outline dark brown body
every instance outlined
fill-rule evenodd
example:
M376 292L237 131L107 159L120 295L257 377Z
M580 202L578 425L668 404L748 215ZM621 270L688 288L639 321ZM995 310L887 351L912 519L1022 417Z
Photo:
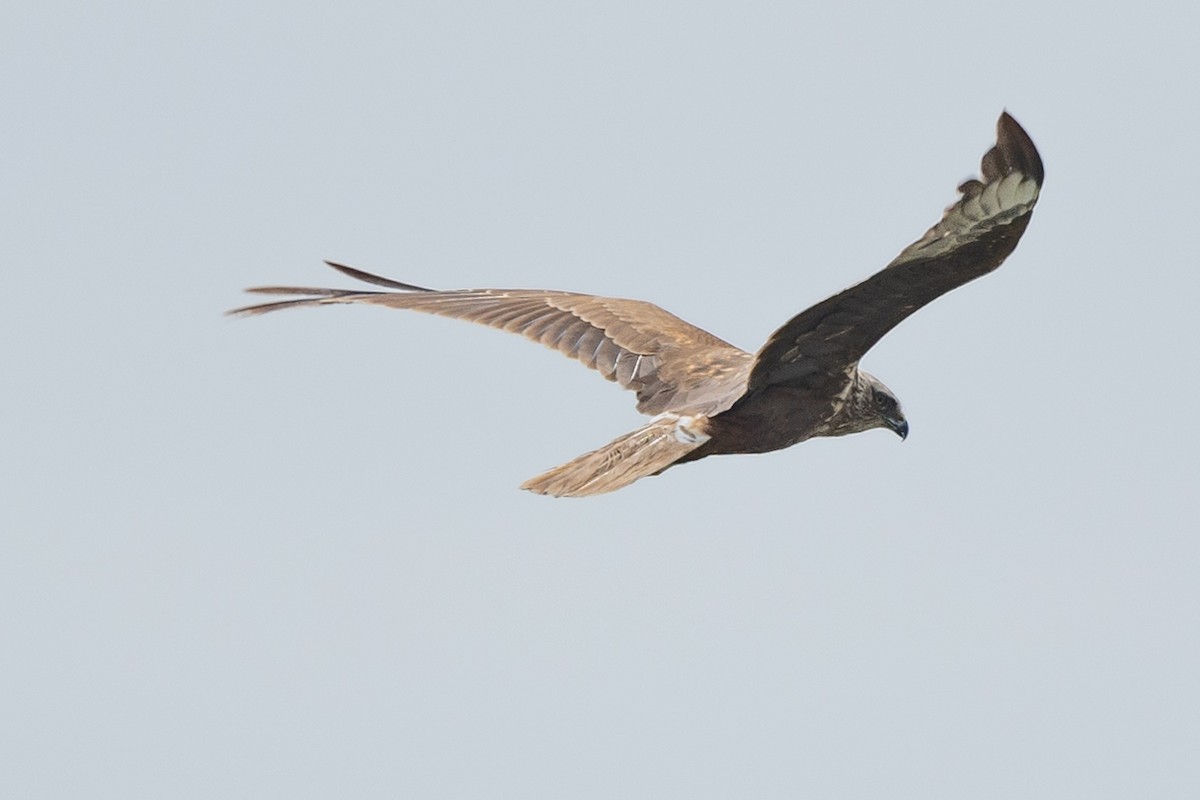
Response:
M811 388L791 385L771 386L744 396L732 408L708 419L708 431L711 439L682 461L690 461L710 455L769 452L786 448L816 436L826 435L832 420L840 405L830 398L843 395L849 389L849 381L842 381L842 387L832 392L815 391Z

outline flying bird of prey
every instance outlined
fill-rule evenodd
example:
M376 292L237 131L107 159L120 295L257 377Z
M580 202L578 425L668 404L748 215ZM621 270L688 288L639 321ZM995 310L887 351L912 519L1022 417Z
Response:
M390 290L376 291L288 287L253 287L252 293L305 296L237 309L228 313L248 316L293 307L359 303L412 310L470 321L519 334L569 356L637 394L638 410L654 419L600 448L526 481L524 489L556 496L587 496L612 491L676 465L712 455L774 451L819 436L838 436L883 427L905 438L909 427L896 397L881 381L857 367L863 355L903 319L943 294L996 269L1015 248L1030 219L1044 176L1041 159L1029 136L1007 112L998 119L996 144L982 157L981 177L961 184L959 200L947 208L941 220L878 273L798 314L772 334L756 354L746 352L650 303L561 291L488 289L437 291L384 278L333 262L326 263L348 276Z

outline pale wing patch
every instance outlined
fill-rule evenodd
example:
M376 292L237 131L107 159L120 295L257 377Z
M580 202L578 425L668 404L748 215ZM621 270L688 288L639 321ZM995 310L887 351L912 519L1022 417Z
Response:
M663 415L668 418L675 417L674 430L674 437L677 442L684 444L702 444L708 441L711 437L706 431L707 418L688 415L677 416L673 415Z
M986 185L977 180L967 181L959 187L962 196L959 201L947 208L942 219L925 233L923 237L903 250L889 266L893 266L920 258L933 258L944 255L978 238L1000 225L1007 224L1032 210L1039 193L1039 185L1035 179L1020 172L1013 172Z

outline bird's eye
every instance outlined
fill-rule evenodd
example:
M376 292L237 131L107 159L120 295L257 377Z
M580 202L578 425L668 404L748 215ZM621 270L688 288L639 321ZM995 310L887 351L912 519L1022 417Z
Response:
M886 408L888 404L888 399L886 395L877 394L874 399L875 404L877 408L882 409Z

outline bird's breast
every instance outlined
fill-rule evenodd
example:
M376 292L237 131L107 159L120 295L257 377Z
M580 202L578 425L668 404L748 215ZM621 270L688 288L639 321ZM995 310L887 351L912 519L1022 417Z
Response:
M771 387L744 398L727 411L713 417L709 421L708 431L712 437L709 448L712 453L761 453L785 448L826 432L830 421L836 411L836 399L827 394L819 396L811 390L784 386Z

